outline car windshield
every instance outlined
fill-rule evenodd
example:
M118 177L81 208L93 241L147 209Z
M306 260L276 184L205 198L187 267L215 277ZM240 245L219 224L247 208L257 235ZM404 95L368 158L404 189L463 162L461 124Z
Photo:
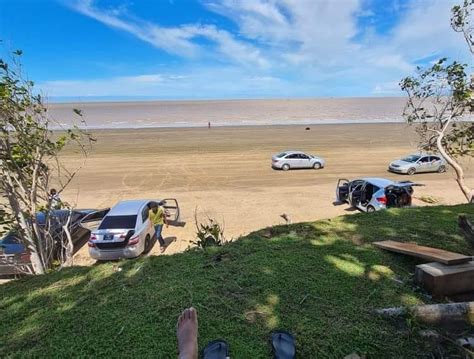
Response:
M135 228L136 221L137 219L137 215L118 215L116 216L106 216L100 225L98 229L100 230L103 229L131 229Z
M281 153L275 156L278 158L281 158L287 155L287 153Z
M411 155L409 156L408 156L402 159L402 161L409 162L413 163L420 159L420 156L415 155Z

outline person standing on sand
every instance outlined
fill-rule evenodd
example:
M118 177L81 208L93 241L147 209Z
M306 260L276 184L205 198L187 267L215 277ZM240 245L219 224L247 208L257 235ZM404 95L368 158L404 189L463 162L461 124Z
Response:
M149 218L151 222L155 229L155 233L158 240L160 244L160 251L164 253L165 247L165 243L162 234L163 225L165 224L168 229L168 224L164 208L160 205L153 203L149 212Z

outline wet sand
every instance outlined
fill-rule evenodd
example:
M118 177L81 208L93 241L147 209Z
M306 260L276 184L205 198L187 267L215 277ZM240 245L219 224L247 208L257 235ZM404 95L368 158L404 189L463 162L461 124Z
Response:
M182 218L187 224L182 228L171 227L163 232L169 245L165 253L170 254L185 250L195 238L194 213L197 208L199 215L207 214L225 223L225 234L230 239L267 226L284 223L280 215L286 213L293 222L310 221L350 213L347 206L334 206L336 180L341 177L351 179L361 176L379 176L397 180L412 180L427 185L415 189L415 197L430 195L438 197L443 204L453 204L465 201L453 178L452 170L442 174L435 173L406 176L389 173L386 169L389 162L416 150L416 138L412 130L402 124L317 125L306 131L304 126L243 127L158 129L120 130L95 130L94 134L98 140L89 158L62 198L83 208L110 207L120 200L143 198L177 198L181 206ZM324 158L327 162L326 168L319 170L299 170L284 172L271 169L271 155L286 149L299 149ZM78 253L75 263L84 264L92 263L84 246ZM466 163L468 183L474 187L474 163ZM64 158L71 166L78 163L78 155L67 151ZM425 205L415 198L415 205ZM156 245L151 254L158 254Z

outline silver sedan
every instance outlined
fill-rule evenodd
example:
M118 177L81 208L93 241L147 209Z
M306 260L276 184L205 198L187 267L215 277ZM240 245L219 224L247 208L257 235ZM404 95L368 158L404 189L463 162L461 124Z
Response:
M405 174L412 175L416 173L429 172L437 172L441 173L446 172L447 168L447 163L442 157L437 155L419 154L412 154L402 159L394 161L390 164L388 169L392 172Z
M286 171L290 169L296 169L307 168L320 169L325 166L325 161L321 158L311 155L305 153L300 151L286 151L273 156L272 157L272 168L277 169L281 169Z

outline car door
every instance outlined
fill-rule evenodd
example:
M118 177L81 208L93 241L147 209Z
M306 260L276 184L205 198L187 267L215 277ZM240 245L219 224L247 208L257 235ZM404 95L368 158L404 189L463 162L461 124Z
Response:
M362 194L363 186L364 188L365 181L361 180L358 180L351 182L349 188L349 202L353 207L360 208L360 202Z
M168 222L169 225L176 226L183 226L182 222L180 222L180 208L177 200L173 198L162 199L162 205L165 210L165 212Z
M337 202L341 202L339 203L345 202L348 200L349 192L349 180L345 179L339 179L337 183L336 192L336 196Z
M299 154L291 154L285 157L285 159L287 161L284 161L290 165L290 168L299 168L300 163L298 162L300 161Z
M98 227L103 218L105 217L110 210L110 208L107 208L95 211L94 211L87 214L80 220L80 226L90 231L95 231Z
M138 213L134 232L133 237L139 236L140 242L144 245L147 234L151 236L155 233L150 229L152 228L151 223L149 219L149 213L148 215L151 201L141 208L140 212Z
M437 172L441 164L441 159L437 156L430 156L429 158L430 162L429 169L430 172Z
M411 204L411 197L414 191L412 187L420 186L424 186L424 184L416 183L409 181L401 181L388 186L385 189L385 194L387 198L387 208L391 207L395 207L404 206Z
M151 201L142 209L141 214L141 223L144 229L143 230L153 236L155 234L155 230L154 227L149 218L149 212L153 204L159 205L157 204L159 203Z
M311 159L308 155L304 154L299 154L300 162L300 167L298 168L311 168Z
M423 156L418 160L417 165L418 165L417 172L421 173L422 172L429 172L430 170L431 165L430 162L430 157L428 156Z

